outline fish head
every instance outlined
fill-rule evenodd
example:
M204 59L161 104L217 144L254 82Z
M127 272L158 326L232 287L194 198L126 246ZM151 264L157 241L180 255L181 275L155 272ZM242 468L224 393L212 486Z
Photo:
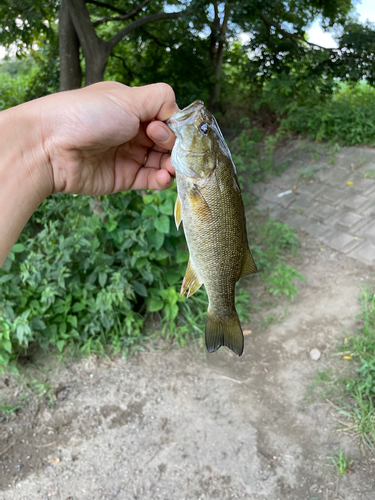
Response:
M172 164L175 169L182 174L195 179L204 178L210 175L216 167L217 161L217 155L219 150L230 156L230 153L215 118L205 107L203 101L197 100L182 110L175 113L166 123L176 136L176 141L172 153Z

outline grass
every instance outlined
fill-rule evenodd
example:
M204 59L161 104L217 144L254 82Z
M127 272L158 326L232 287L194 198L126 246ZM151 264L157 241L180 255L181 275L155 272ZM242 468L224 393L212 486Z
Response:
M372 291L364 289L360 298L361 312L356 321L361 325L359 331L345 338L340 354L346 363L352 363L344 378L330 369L324 372L318 373L314 382L308 390L309 397L316 387L321 386L325 387L324 397L327 397L327 389L335 393L331 399L336 400L334 406L338 413L338 418L342 431L357 437L363 445L375 455L375 296Z
M329 457L326 458L330 460L331 460L339 476L343 476L347 474L351 469L353 465L353 461L349 459L349 458L345 453L340 450L333 456Z

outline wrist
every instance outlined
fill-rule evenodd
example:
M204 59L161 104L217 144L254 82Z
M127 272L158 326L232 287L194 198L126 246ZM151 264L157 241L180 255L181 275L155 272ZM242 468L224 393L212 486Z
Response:
M25 104L0 112L0 247L0 267L27 221L40 204L52 191L52 177L48 162L48 158L43 150L43 146L38 107L31 103Z

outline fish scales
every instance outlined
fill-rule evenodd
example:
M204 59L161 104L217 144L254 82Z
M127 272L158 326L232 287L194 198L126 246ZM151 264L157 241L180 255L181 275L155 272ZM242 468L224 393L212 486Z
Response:
M235 283L243 276L257 271L248 246L243 203L235 169L230 153L215 119L205 108L201 101L196 101L191 105L176 114L166 122L176 134L176 143L172 153L172 164L176 171L178 198L176 204L176 221L177 225L182 221L190 256L188 267L180 293L188 292L188 296L193 294L201 284L205 285L209 300L208 317L206 328L206 347L212 353L224 344L240 356L243 351L243 334L235 306Z

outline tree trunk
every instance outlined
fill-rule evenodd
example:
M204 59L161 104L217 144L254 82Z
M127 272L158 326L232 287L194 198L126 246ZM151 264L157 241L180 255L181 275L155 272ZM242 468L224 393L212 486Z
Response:
M68 4L66 0L62 0L59 13L59 43L60 65L60 91L70 90L80 88L82 83L82 72L80 62L79 51L80 43L71 18Z
M231 9L227 3L225 6L223 22L220 24L217 5L214 3L215 13L215 18L211 28L210 45L210 57L213 69L213 79L214 81L213 86L209 100L209 107L213 112L217 111L220 97L221 85L221 78L226 36Z

